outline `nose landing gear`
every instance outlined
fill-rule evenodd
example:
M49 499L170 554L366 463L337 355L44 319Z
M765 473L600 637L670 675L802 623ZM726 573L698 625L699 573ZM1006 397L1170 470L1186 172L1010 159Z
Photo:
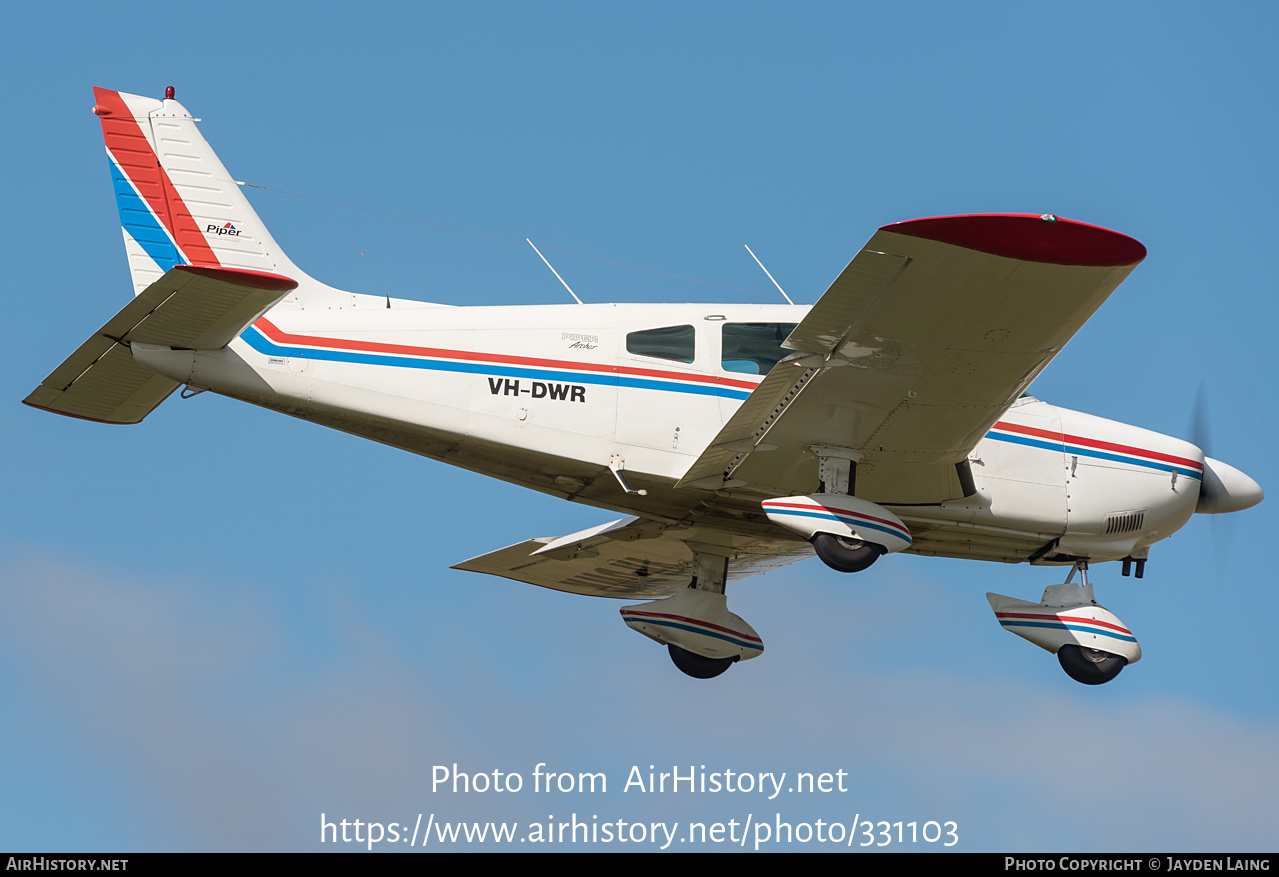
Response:
M1094 685L1102 684L1115 678L1128 662L1121 656L1097 649L1085 648L1072 644L1067 644L1060 647L1057 653L1058 660L1064 670L1072 679L1083 684Z
M1141 651L1136 639L1117 617L1096 602L1087 574L1087 562L1081 561L1073 566L1064 584L1046 587L1040 603L1032 603L988 592L987 598L1001 625L1007 630L1057 655L1063 670L1073 679L1083 684L1096 685L1113 680L1124 667L1140 659ZM1081 573L1081 585L1071 584L1075 571Z

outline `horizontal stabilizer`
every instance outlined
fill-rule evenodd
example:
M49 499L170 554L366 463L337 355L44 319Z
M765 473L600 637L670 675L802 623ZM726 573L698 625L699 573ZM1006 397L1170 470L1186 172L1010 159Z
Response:
M295 281L279 275L214 267L176 266L139 294L47 377L23 402L56 413L107 423L138 423L179 385L134 361L129 345L134 342L184 349L217 349L223 347L297 285Z

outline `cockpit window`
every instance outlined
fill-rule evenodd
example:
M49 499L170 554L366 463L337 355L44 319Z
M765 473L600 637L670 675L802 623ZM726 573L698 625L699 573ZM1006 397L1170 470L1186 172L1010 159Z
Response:
M793 352L781 347L782 343L796 327L796 323L727 323L723 325L722 366L726 371L754 374L767 374L779 360Z
M626 348L629 353L692 364L695 357L695 331L693 325L683 325L631 332L626 337Z

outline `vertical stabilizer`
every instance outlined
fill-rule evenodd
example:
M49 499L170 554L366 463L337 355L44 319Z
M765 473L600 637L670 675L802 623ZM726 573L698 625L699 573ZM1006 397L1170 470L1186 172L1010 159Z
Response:
M109 160L135 296L176 265L215 267L271 273L296 279L300 285L295 295L348 295L316 282L298 269L281 251L233 179L199 131L191 114L174 99L171 87L162 101L95 87L95 113L100 119Z

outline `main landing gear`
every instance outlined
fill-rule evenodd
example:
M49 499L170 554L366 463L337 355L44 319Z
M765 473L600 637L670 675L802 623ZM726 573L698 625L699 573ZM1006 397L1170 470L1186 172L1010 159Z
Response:
M634 630L667 646L672 661L681 672L698 679L718 677L736 662L758 656L763 650L762 640L750 625L727 609L725 592L728 556L694 549L694 575L689 587L668 598L622 608L620 612L626 624Z
M1057 655L1061 667L1072 679L1083 684L1096 685L1111 681L1127 665L1140 659L1141 651L1136 639L1118 618L1095 601L1087 573L1088 565L1082 561L1074 565L1064 584L1047 587L1039 604L990 593L986 595L998 620L1005 629ZM1078 586L1071 584L1075 571L1080 572L1081 582Z
M672 643L668 643L668 652L672 661L679 670L691 677L701 679L708 679L718 677L741 658L737 656L726 658L709 658L682 648Z
M909 530L897 516L884 507L853 495L857 462L862 453L852 449L813 445L810 450L818 456L820 485L818 493L765 500L760 504L769 520L798 534L810 542L819 558L828 566L840 572L853 573L867 569L883 554L904 550L913 543Z
M818 557L828 566L840 572L853 573L862 571L870 567L885 551L884 546L854 538L822 532L812 536L811 542Z

